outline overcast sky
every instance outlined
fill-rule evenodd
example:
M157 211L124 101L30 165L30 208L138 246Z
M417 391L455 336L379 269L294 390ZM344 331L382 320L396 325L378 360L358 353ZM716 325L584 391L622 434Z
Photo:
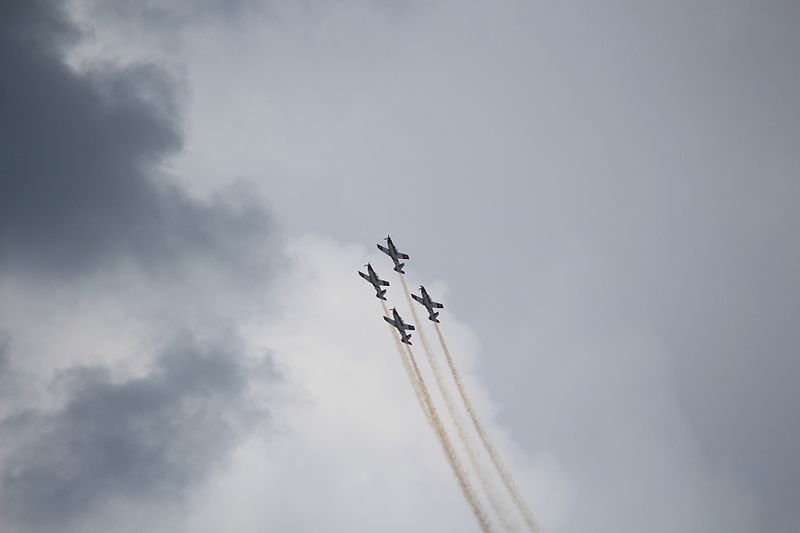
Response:
M11 1L0 6L0 529L14 533L49 532L468 531L478 530L411 392L371 290L354 272L369 260L390 283L390 303L406 308L389 260L374 248L388 232L407 254L409 284L423 283L444 306L441 322L481 411L545 532L795 532L800 530L800 414L797 381L800 375L800 5L795 2L585 2L371 1Z

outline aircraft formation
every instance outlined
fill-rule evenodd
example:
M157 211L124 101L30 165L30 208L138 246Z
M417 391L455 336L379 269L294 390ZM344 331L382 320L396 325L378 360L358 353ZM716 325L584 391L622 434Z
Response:
M434 301L423 285L419 287L420 295L411 293L407 286L403 260L411 259L409 255L400 251L388 235L386 245L378 244L378 249L390 257L399 278L414 324L406 322L395 307L388 309L385 287L391 284L380 277L370 263L365 264L366 272L358 271L359 276L371 284L381 305L384 321L391 326L390 331L409 380L422 410L447 459L455 478L483 533L495 533L496 520L507 533L520 533L517 520L521 519L526 529L531 533L540 532L531 512L515 485L510 472L501 461L496 449L478 416L458 371L441 328L438 309L442 309L444 304ZM438 358L428 339L413 302L423 305L439 340L440 354ZM428 363L424 374L412 349L411 330L418 334ZM441 415L436 400L444 402L445 411L457 434L455 440L451 437ZM435 398L431 395L425 376L429 372L435 379L435 389L440 394ZM443 354L451 379L448 383L438 361ZM493 484L499 482L506 491L500 495ZM516 512L510 511L505 504L514 505ZM482 491L476 490L473 484L476 480ZM471 426L464 421L464 413L468 416ZM457 396L449 390L454 384ZM466 452L466 461L460 456Z
M405 274L403 268L405 264L400 262L401 259L408 260L410 256L399 251L389 235L384 239L387 243L387 247L377 243L377 248L389 256L394 264L393 270L401 274ZM384 320L397 329L401 336L401 342L411 346L411 335L406 332L415 330L415 325L405 323L395 308L392 308L392 318L384 316ZM385 295L387 290L380 288L391 285L388 281L381 279L370 264L366 263L367 273L357 271L361 277L371 284L376 291L376 297L382 300L386 300ZM439 323L438 317L439 313L433 309L444 308L443 304L433 301L424 287L420 285L421 297L411 293L412 298L426 308L429 314L429 320Z

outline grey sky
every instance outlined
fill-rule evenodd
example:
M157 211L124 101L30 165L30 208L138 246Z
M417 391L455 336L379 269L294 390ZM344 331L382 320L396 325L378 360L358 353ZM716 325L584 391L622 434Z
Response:
M800 8L795 2L551 3L507 2L490 6L480 2L393 3L241 2L228 12L213 1L188 10L184 2L150 4L71 2L69 8L87 32L68 57L73 66L104 65L79 74L58 62L55 39L5 56L3 69L19 73L4 84L3 119L17 125L3 160L0 267L10 272L39 261L46 280L124 259L181 273L187 262L242 279L214 289L195 278L184 291L200 290L199 304L225 299L225 324L235 329L247 314L236 306L255 306L242 286L273 258L256 244L313 233L345 246L372 244L389 232L410 257L414 281L439 284L446 312L470 327L481 347L477 373L497 408L497 419L526 457L554 457L570 494L568 510L554 522L554 531L795 531L800 525L800 415L796 409L800 318L800 181L800 64ZM32 186L61 168L72 169L72 186L40 196ZM139 310L157 308L157 293L186 294L160 278ZM233 183L245 183L248 202L218 199ZM4 33L4 43L40 25L16 20ZM66 147L62 157L38 158L42 144ZM270 299L272 319L281 322L289 311ZM351 515L330 511L329 523L346 524ZM36 123L57 116L45 138ZM281 235L271 225L259 202L268 207ZM13 337L6 357L14 364Z

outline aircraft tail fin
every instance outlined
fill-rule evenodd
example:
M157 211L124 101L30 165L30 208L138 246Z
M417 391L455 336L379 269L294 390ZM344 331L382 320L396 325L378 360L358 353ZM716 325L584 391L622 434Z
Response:
M403 267L406 265L403 263L398 263L396 267L393 269L399 273L404 274Z
M386 292L386 290L383 290L379 289L375 292L377 292L377 297L382 300L386 300L385 296Z
M438 323L439 322L438 318L439 314L438 312L432 312L429 318L433 321Z

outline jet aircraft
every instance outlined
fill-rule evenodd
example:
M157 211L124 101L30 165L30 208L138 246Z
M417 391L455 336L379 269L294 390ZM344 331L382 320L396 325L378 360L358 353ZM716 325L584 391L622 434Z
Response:
M432 310L435 308L444 308L443 304L439 303L433 301L423 286L420 286L421 297L411 293L412 298L416 301L423 305L427 310L429 314L429 320L439 323L438 317L439 313Z
M403 268L405 264L398 261L401 259L409 259L410 257L406 254L399 252L389 236L383 240L387 241L387 247L382 246L379 244L377 245L378 249L382 251L391 257L395 265L394 270L402 274L404 274Z
M384 320L396 328L399 332L401 336L401 341L407 345L411 345L410 338L411 337L409 333L406 333L406 331L411 330L415 330L415 327L413 325L404 323L402 319L395 308L392 308L393 315L394 319L384 316Z
M386 300L385 296L386 290L379 288L382 286L390 286L389 282L381 279L379 277L369 263L365 265L368 271L368 275L358 270L359 275L373 285L376 291L376 297L383 300Z

